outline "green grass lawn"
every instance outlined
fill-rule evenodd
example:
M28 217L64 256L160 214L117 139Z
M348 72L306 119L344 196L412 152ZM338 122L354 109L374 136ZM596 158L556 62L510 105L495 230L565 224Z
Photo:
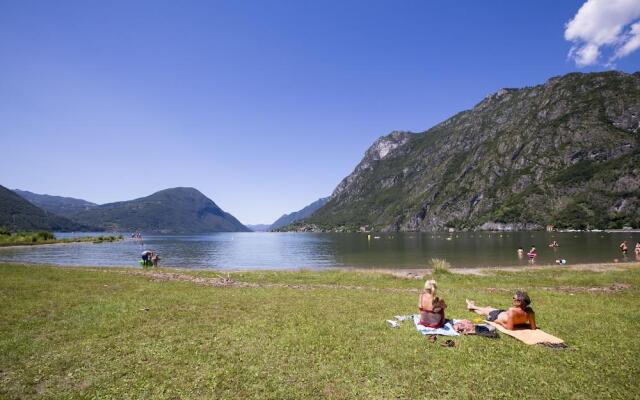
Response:
M512 290L523 287L530 292L540 328L567 341L569 350L554 350L539 346L528 346L503 334L496 340L477 337L459 337L457 348L445 348L428 341L408 322L399 329L389 329L384 321L396 315L416 312L417 292L423 282L379 274L333 270L325 272L255 272L230 274L233 280L270 286L254 287L209 287L188 282L154 281L147 276L129 275L124 269L68 268L0 264L0 398L97 398L101 399L178 398L377 398L436 398L548 399L640 398L640 351L640 269L597 272L551 269L517 273L495 272L482 277L444 273L436 277L449 306L447 317L474 319L464 306L465 297L496 306L509 306ZM632 285L620 291L584 291L585 287L607 287L615 283ZM201 271L182 271L178 273L215 277L215 273Z

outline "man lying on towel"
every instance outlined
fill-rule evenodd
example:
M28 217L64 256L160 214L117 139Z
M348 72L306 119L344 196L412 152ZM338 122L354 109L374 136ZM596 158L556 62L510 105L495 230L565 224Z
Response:
M529 329L535 330L537 328L535 320L535 314L533 310L529 305L531 301L527 293L518 289L515 293L512 300L512 306L507 310L497 309L489 306L483 307L477 307L473 301L466 299L468 309L480 315L487 316L486 321L494 322L501 325L507 329L512 330L519 325L528 324Z

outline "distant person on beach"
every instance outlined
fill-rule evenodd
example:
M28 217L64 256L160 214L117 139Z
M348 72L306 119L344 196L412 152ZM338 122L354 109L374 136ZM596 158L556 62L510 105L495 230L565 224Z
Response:
M468 309L480 315L486 316L487 321L491 321L503 326L507 329L512 330L517 326L527 324L529 329L537 329L535 318L535 313L530 306L531 301L527 293L517 289L512 299L512 305L508 310L494 308L489 306L483 307L476 306L474 301L466 300Z
M441 328L445 323L445 310L447 306L444 300L440 298L436 295L436 291L437 285L435 280L427 280L419 298L420 324L426 327L433 328Z
M156 268L158 267L158 265L160 258L158 254L154 252L152 255L151 260L153 264L153 267Z
M148 250L142 251L141 258L143 262L143 266L144 266L148 265L151 261L152 251Z
M619 246L620 249L623 255L627 255L628 250L628 246L627 241L623 241Z
M559 247L559 245L554 239L549 245L549 247L554 247L552 248Z
M524 255L524 251L522 247L519 247L517 251L518 258L521 259L522 259Z

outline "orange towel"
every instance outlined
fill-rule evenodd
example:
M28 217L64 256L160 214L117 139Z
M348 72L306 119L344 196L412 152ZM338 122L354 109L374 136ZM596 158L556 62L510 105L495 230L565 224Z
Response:
M539 329L534 330L528 329L523 329L509 330L502 326L494 322L487 321L487 323L495 327L500 331L521 341L529 345L538 344L542 344L546 343L557 344L564 343L563 340L547 333Z

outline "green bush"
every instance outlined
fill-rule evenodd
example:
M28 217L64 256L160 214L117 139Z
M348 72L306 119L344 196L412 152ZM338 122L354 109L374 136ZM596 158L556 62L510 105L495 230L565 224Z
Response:
M35 233L35 237L39 240L45 241L48 240L54 240L55 238L55 236L50 232L44 231L40 231Z

